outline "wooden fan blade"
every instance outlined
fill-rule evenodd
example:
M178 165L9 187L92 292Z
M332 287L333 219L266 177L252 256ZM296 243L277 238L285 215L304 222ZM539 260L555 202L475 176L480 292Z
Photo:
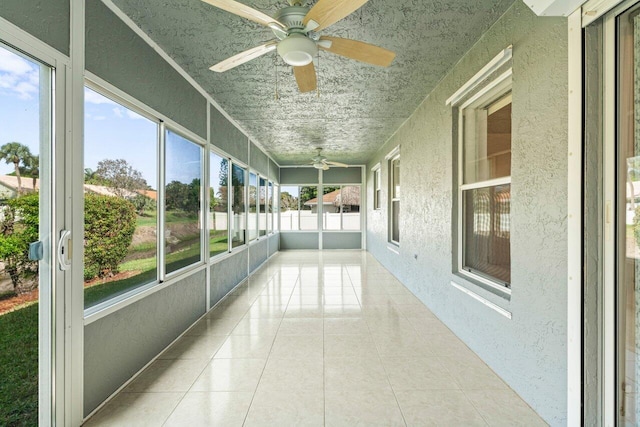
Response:
M260 46L258 46L233 56L211 67L210 70L218 72L223 72L233 68L274 50L276 47L278 42L274 40Z
M275 23L283 28L287 28L284 25L275 19L267 15L241 3L231 0L201 0L211 5L226 11L256 22L265 26L267 26L271 23Z
M301 66L293 67L295 76L300 92L304 93L312 91L317 88L317 81L315 68L313 62L305 66Z
M302 22L306 26L311 19L320 25L312 29L317 32L331 25L347 16L365 4L369 0L319 0L309 11Z
M324 164L325 163L332 166L341 167L349 167L348 165L343 163L331 161L325 160Z
M324 36L319 39L331 41L331 46L327 48L322 46L322 44L318 44L319 48L335 54L343 56L352 59L378 66L388 67L392 62L395 57L395 52L363 42L354 40L335 37L326 37Z

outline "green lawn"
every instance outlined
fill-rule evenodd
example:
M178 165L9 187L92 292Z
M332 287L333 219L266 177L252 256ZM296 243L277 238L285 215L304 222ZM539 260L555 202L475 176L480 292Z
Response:
M155 281L157 276L155 267L155 263L153 268L143 272L135 276L125 279L92 286L84 289L84 306L87 308L114 296L125 292L135 287Z
M0 426L36 426L38 422L38 304L34 304L27 307L0 316Z

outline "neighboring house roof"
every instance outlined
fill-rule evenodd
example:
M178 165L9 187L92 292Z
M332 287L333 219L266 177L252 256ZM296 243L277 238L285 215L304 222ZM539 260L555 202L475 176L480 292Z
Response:
M338 189L324 195L323 198L323 204L327 205L328 204L333 205L338 197L340 193L340 190ZM318 203L318 197L311 199L304 203L304 205L309 206L317 205Z
M360 186L343 186L341 195L340 188L324 195L322 199L323 205L332 205L337 206L341 204L346 205L360 206ZM313 198L303 204L307 206L313 206L318 204L318 198Z
M14 191L17 191L18 185L18 180L16 176L8 175L0 175L0 184ZM33 178L29 177L21 176L21 185L22 189L32 193L33 190ZM39 181L37 178L35 181L37 190L39 187Z
M84 184L84 189L85 193L89 192L101 195L112 196L117 197L118 193L114 189L110 187L90 184ZM130 198L135 197L138 193L126 190L121 190L121 194L125 195L125 196Z
M89 184L84 184L84 191L97 194L111 196L115 196L117 195L113 188L105 186ZM13 191L17 192L18 183L16 176L8 175L0 175L0 185L1 185ZM140 194L154 200L157 200L157 191L153 190L140 190L136 192L121 190L128 197L133 197ZM33 189L33 179L30 177L21 177L21 183L22 189L32 193ZM35 179L35 188L39 190L40 186L39 179Z
M142 195L148 197L148 198L153 200L157 200L157 191L153 190L138 190L137 192Z

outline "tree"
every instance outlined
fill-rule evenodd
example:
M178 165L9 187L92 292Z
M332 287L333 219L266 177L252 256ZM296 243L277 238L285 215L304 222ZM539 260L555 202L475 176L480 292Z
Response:
M28 291L38 285L37 276L38 266L37 262L28 260L28 252L29 244L38 240L39 230L39 195L35 193L9 200L3 210L2 221L0 221L0 259L4 264L6 271L10 276L15 294Z
M298 199L290 195L291 194L285 191L280 193L280 209L281 211L296 210L298 209Z
M36 181L39 176L39 155L32 154L28 157L23 159L23 163L27 169L26 173L31 176L32 180L32 187L35 192L36 190Z
M301 187L300 192L300 197L301 207L308 201L312 199L317 197L317 186L307 186L305 187Z
M136 170L123 159L106 159L99 162L95 172L96 178L102 181L104 185L111 187L114 191L115 195L121 198L128 198L132 197L132 193L136 193L137 191L147 189L148 185L146 181L142 176L141 172Z
M189 185L175 180L166 185L165 192L165 206L166 210L180 210L192 214L197 214L200 209L200 179L194 179Z
M30 150L27 146L18 142L9 142L0 147L0 160L4 160L8 164L13 163L16 177L17 177L17 191L18 195L22 194L22 185L19 165L22 161L24 163L25 159L32 157Z
M136 225L136 214L134 205L126 200L117 197L93 194L86 194L84 209L85 220L84 227L85 232L84 251L84 277L86 281L96 277L110 277L118 272L119 265L125 257L131 244Z
M84 171L84 180L85 184L101 185L105 184L104 183L100 181L97 175L96 171L90 168L85 168Z

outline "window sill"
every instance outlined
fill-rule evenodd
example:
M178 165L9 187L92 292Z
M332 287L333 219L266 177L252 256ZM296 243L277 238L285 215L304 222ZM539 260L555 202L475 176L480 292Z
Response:
M453 287L466 294L472 298L488 307L507 318L511 320L512 318L512 313L499 305L495 303L475 292L453 281L449 283L453 286Z
M399 245L389 242L387 246L387 249L392 252L398 255L400 254L399 249Z
M463 270L459 270L459 271L453 274L456 276L475 287L481 288L485 291L509 301L511 296L511 289L506 287L503 285L480 276Z

